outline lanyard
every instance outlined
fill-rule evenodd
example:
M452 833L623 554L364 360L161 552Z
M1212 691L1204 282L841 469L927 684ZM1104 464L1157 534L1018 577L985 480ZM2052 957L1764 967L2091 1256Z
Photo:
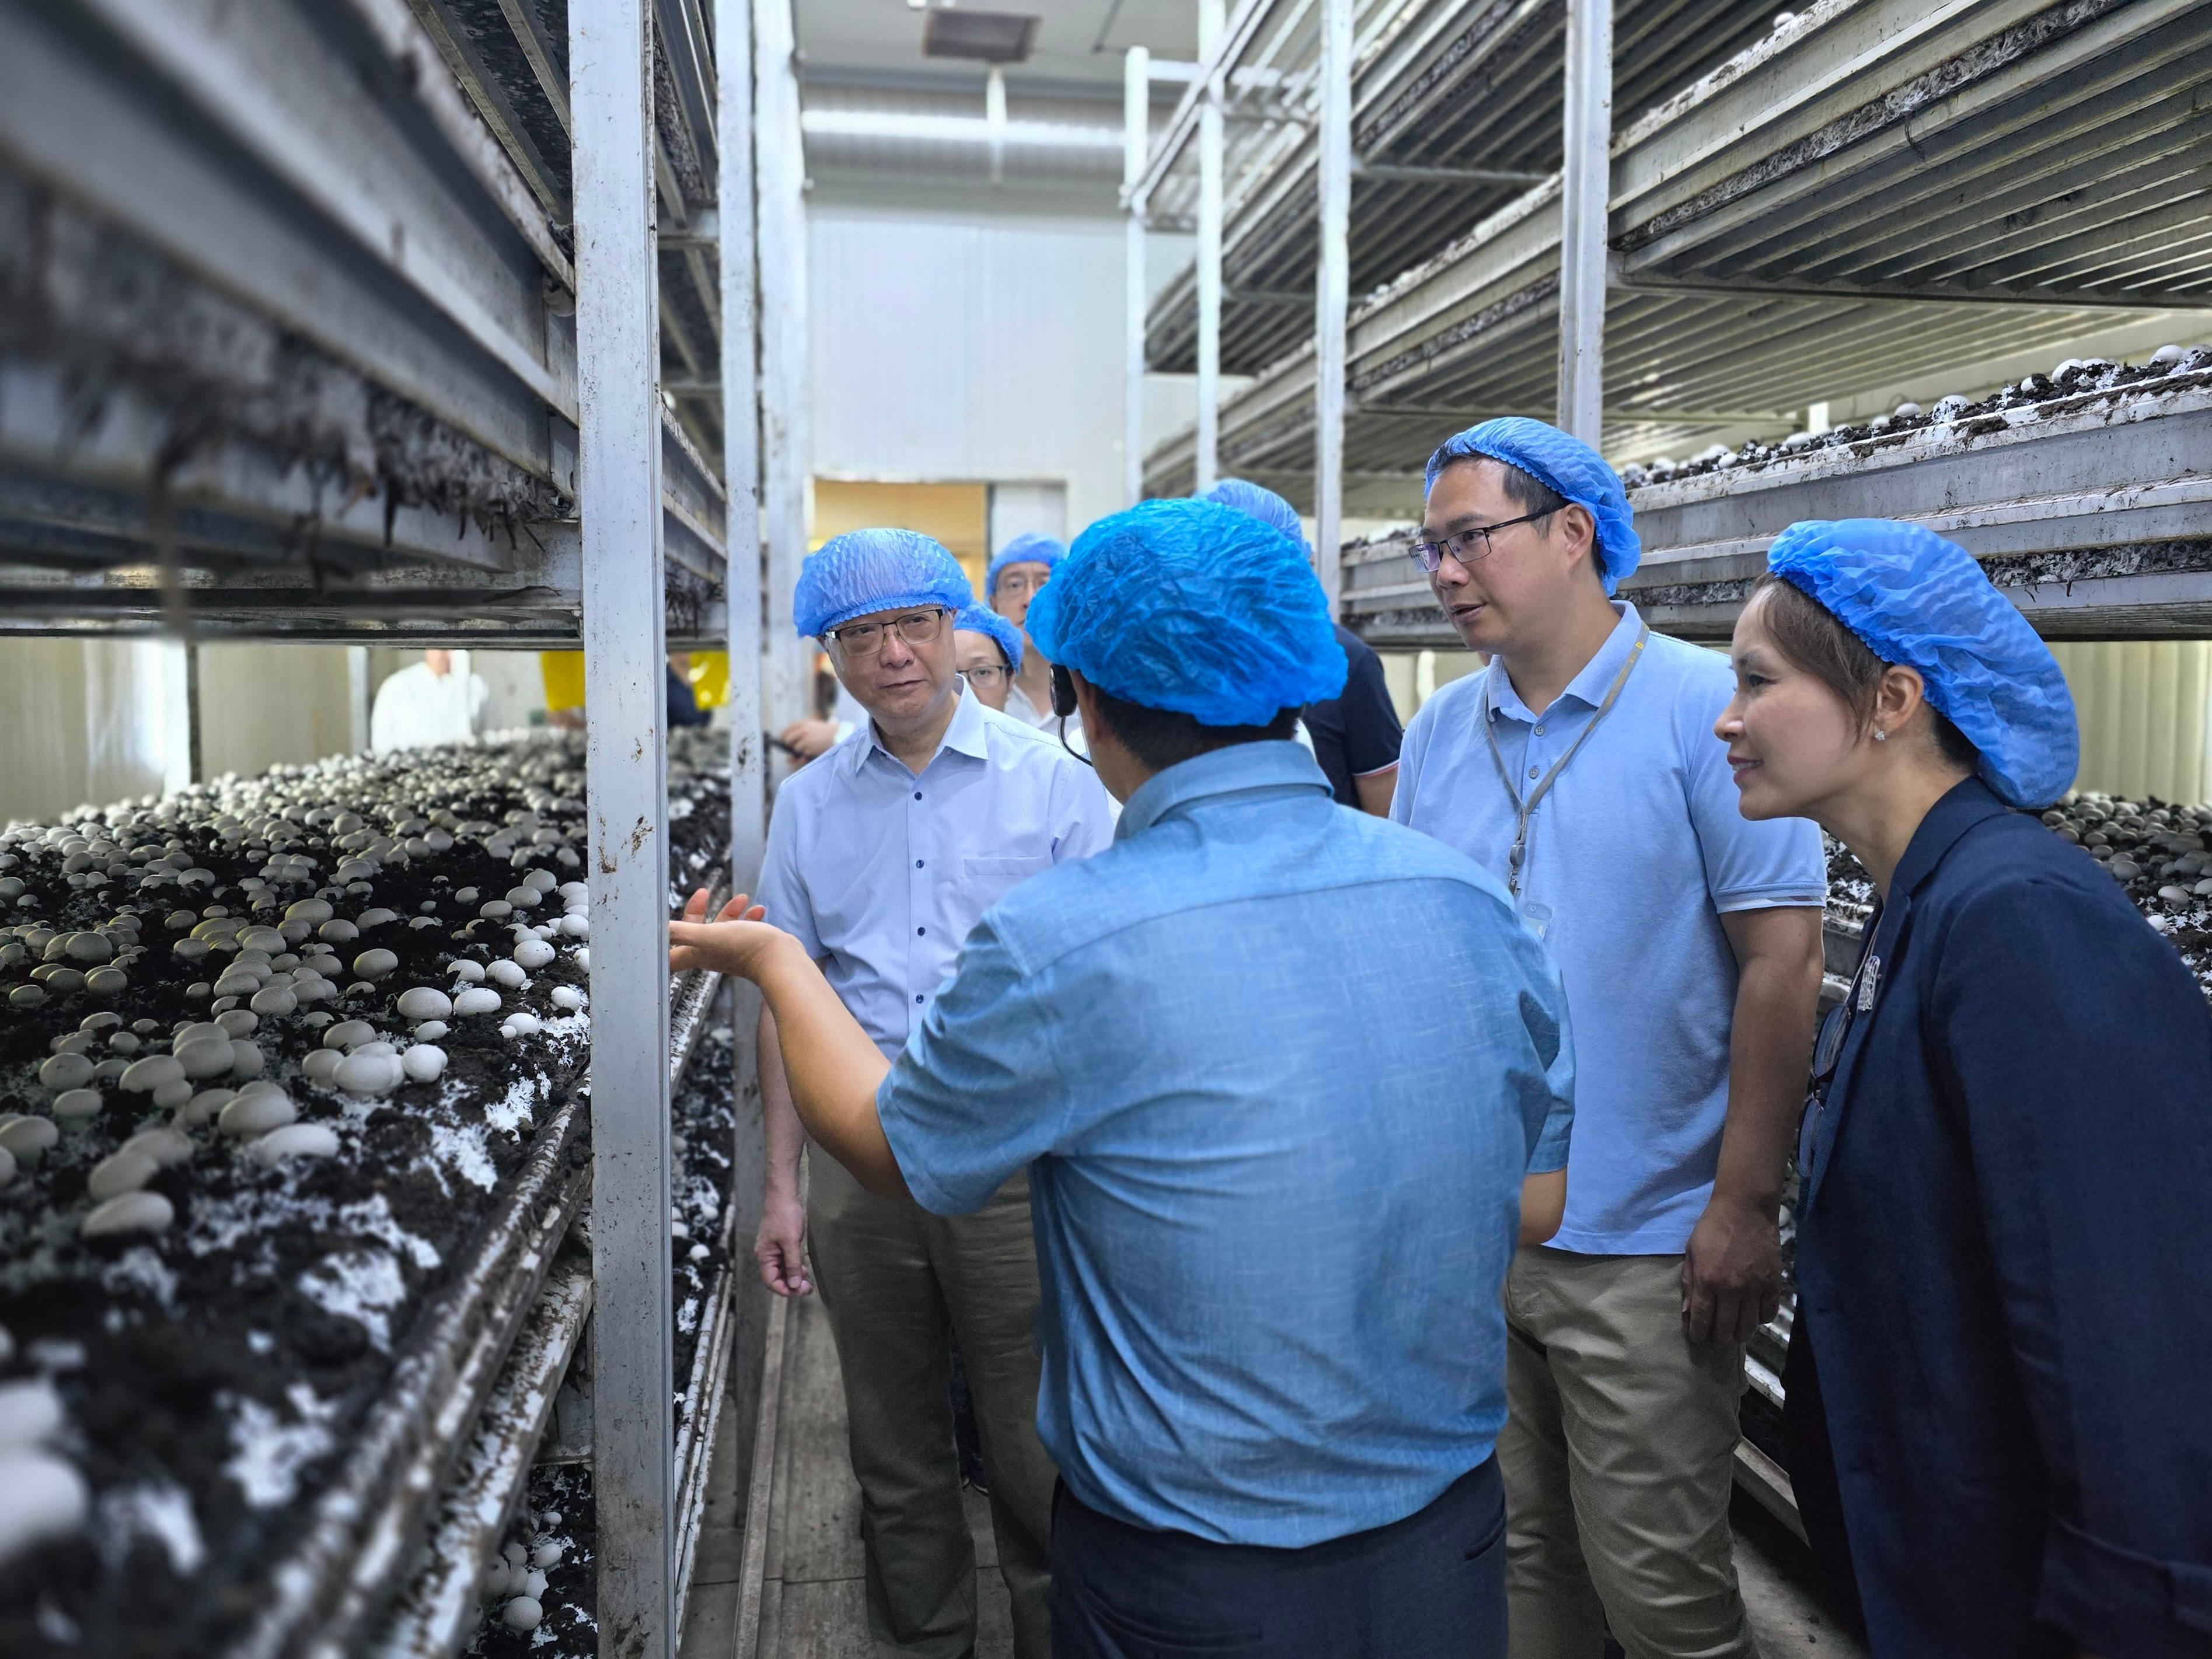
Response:
M1484 727L1496 768L1516 811L1516 833L1509 854L1509 890L1516 900L1520 897L1522 872L1526 855L1528 823L1531 814L1617 701L1649 638L1649 623L1643 625L1634 646L1592 717L1571 745L1550 768L1525 798L1520 793L1499 749L1489 707L1483 709Z

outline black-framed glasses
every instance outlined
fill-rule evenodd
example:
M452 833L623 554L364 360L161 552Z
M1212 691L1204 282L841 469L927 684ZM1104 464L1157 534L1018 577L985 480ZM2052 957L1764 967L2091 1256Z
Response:
M1449 554L1463 566L1469 566L1490 556L1494 550L1492 538L1495 532L1550 517L1556 508L1527 514L1490 525L1473 526L1446 536L1436 541L1416 541L1409 554L1427 574L1437 571L1445 555Z
M828 635L848 658L873 655L882 649L887 627L896 628L902 639L911 644L927 644L938 639L951 612L941 606L896 617L888 624L873 622L855 622L829 630Z
M986 687L994 687L1006 680L1012 671L1004 665L980 665L958 671L963 678L972 684Z

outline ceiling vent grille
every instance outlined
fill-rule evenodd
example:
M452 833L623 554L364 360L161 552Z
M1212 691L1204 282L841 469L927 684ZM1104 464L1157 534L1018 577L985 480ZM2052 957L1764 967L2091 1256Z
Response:
M925 56L963 59L1002 64L1025 62L1033 52L1042 18L1033 15L971 10L932 9L926 15L922 47Z

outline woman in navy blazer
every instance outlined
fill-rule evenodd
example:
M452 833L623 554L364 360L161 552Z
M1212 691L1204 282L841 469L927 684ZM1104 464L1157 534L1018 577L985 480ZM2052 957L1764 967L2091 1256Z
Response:
M1793 1474L1816 1547L1849 1554L1876 1658L2098 1655L2103 1659L2212 1656L2212 1013L2191 974L2093 859L2014 808L2045 806L2070 783L2077 758L2072 703L2051 653L1967 553L1918 526L1867 520L1793 526L1777 543L1734 636L1739 692L1719 722L1747 817L1811 816L1855 853L1882 896L1848 997L1823 1027L1799 1150L1798 1307L1786 1387Z

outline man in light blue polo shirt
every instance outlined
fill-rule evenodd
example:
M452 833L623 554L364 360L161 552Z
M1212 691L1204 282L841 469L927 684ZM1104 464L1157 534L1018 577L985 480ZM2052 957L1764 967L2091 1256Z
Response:
M1155 501L1091 526L1030 612L1030 630L1079 700L1100 777L1126 806L1111 849L1025 882L986 915L903 1052L887 1066L792 939L744 921L672 927L678 964L712 963L761 984L784 1034L795 1102L811 1133L866 1183L944 1213L969 1210L1027 1165L1043 1286L1039 1431L1064 1480L1054 1519L1054 1643L1060 1659L1212 1650L1311 1659L1503 1655L1503 1499L1492 1449L1504 1415L1502 1281L1516 1240L1548 1237L1564 1199L1571 1064L1558 979L1493 877L1437 842L1336 805L1311 754L1287 738L1300 706L1340 690L1344 672L1321 589L1297 544L1251 517L1209 501Z
M1780 1267L1776 1210L1808 1067L1820 969L1819 919L1826 884L1819 831L1804 819L1748 823L1711 726L1734 690L1726 657L1653 634L1612 592L1639 554L1620 481L1595 453L1556 428L1519 418L1488 421L1447 441L1432 458L1418 557L1463 641L1493 660L1431 698L1407 730L1392 817L1466 853L1502 878L1559 963L1577 1035L1577 1110L1565 1221L1548 1248L1522 1250L1507 1287L1511 1425L1500 1443L1510 1517L1514 1659L1595 1659L1607 1626L1632 1655L1725 1659L1753 1652L1734 1570L1728 1515L1744 1338L1776 1309Z

